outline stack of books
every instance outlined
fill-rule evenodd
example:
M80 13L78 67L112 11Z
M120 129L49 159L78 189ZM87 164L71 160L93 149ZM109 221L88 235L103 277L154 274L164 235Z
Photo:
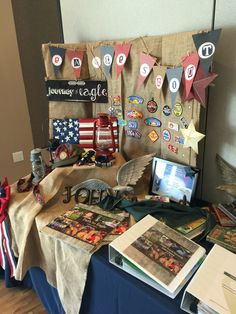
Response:
M220 204L216 207L215 205L214 209L215 213L218 219L217 224L213 229L208 235L207 237L207 241L217 244L235 253L236 253L236 201L233 202L228 204Z

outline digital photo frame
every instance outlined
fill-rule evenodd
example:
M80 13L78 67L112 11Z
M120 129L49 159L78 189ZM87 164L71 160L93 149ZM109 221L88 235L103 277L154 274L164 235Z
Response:
M166 160L154 156L152 167L152 177L151 182L150 193L155 195L168 196L171 201L189 204L194 195L196 188L197 180L199 172L197 168Z

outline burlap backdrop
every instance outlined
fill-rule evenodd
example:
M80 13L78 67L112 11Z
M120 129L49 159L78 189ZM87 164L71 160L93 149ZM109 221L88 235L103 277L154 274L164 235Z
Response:
M140 65L139 56L142 51L158 58L157 62L163 66L174 67L180 66L182 57L196 50L192 39L192 35L198 32L185 32L162 36L151 36L115 41L84 42L73 44L43 44L42 50L45 63L46 75L46 79L59 79L72 80L76 79L68 58L66 56L63 64L60 75L55 77L49 49L49 45L71 49L79 49L85 52L82 66L80 79L93 80L104 80L105 76L101 68L97 69L94 68L91 61L94 56L100 56L99 51L99 46L112 45L130 42L132 44L129 56L120 77L116 80L115 63L114 61L111 72L111 76L108 80L108 89L109 97L115 97L120 94L124 112L132 107L126 101L127 96L136 95L141 96L145 102L136 109L143 111L143 118L139 124L138 130L142 133L141 139L136 139L125 135L125 131L128 127L120 127L120 150L126 159L130 159L147 153L154 152L160 157L170 160L196 166L196 154L191 148L183 148L183 145L174 142L174 137L177 136L183 137L180 131L175 131L169 130L171 134L171 138L170 142L165 142L162 138L162 129L168 129L168 122L173 122L178 124L180 128L185 128L180 120L182 116L189 123L192 118L197 131L199 127L200 105L197 101L193 100L189 102L182 103L183 109L183 113L180 117L176 117L173 113L169 116L164 115L162 110L165 103L171 107L169 91L166 78L162 90L159 96L154 83L154 71L152 71L143 86L138 90L136 89ZM52 119L57 118L77 118L96 117L96 112L108 112L110 103L104 104L72 102L49 102L49 135L52 136ZM147 135L153 128L144 124L143 120L144 119L144 118L154 116L162 121L162 126L155 129L160 137L156 142L152 143ZM153 98L158 103L158 109L156 113L152 114L147 111L146 103ZM178 149L177 153L172 152L168 147L169 143ZM176 102L181 102L180 94L177 94ZM158 67L157 63L154 67Z

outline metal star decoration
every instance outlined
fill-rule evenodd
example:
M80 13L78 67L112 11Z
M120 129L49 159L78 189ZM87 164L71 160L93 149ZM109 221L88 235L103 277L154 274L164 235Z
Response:
M184 148L189 147L191 147L194 151L194 152L198 154L198 142L205 137L205 135L196 131L195 128L193 121L192 119L187 129L180 129L184 137Z
M206 107L207 103L207 98L206 96L207 92L207 88L213 81L218 75L218 74L213 73L209 73L207 77L203 76L199 78L197 78L197 74L193 83L193 94L195 99L200 102L200 104L204 107Z

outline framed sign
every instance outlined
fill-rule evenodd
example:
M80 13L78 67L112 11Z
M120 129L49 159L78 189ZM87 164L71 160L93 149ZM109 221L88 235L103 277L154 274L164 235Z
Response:
M47 97L49 101L61 101L68 102L66 101L81 102L108 103L108 98L107 81L79 80L46 80Z

